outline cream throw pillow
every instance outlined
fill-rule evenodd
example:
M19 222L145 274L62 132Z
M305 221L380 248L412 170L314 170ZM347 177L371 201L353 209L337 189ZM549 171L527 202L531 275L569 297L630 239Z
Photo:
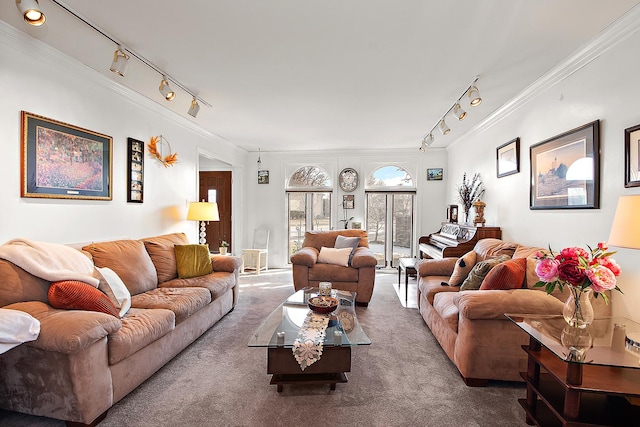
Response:
M117 300L119 309L119 316L122 318L131 307L131 297L130 292L116 272L109 268L103 268L95 267L102 275L109 286L114 297Z
M321 247L321 249L318 258L318 263L322 263L339 265L347 267L349 264L349 259L352 249L353 248L341 248L337 249L335 248Z
M460 286L467 277L471 271L475 264L477 255L475 251L472 250L461 257L459 259L456 263L452 274L449 280L449 286Z

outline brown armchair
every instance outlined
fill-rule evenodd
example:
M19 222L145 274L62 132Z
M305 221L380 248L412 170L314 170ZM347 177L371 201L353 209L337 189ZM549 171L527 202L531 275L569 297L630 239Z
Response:
M331 282L334 289L356 292L356 303L363 306L367 306L372 296L375 279L376 258L369 248L367 235L364 230L349 229L345 230L319 231L309 231L305 233L305 238L301 249L291 256L291 260L293 267L293 278L295 291L307 287L318 287L319 282L326 281ZM317 262L322 247L334 248L336 240L339 235L347 237L360 237L360 241L354 253L349 266L344 266Z

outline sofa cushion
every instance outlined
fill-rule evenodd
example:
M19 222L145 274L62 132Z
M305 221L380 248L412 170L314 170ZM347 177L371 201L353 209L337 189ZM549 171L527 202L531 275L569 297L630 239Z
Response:
M518 246L516 243L509 243L505 242L500 239L491 238L487 238L478 241L474 247L474 250L477 254L476 262L491 258L494 258L501 255L508 255L510 259Z
M318 231L308 231L305 233L305 237L302 247L313 247L319 250L323 247L334 247L338 234L347 237L360 237L359 247L369 247L367 234L365 230L357 229L346 229L344 230Z
M111 301L104 293L88 284L82 282L71 280L52 282L47 293L51 307L62 309L72 309L94 311L105 313L119 318L119 311Z
M517 289L522 287L524 282L527 262L525 258L514 258L497 265L489 271L482 282L479 290L494 290Z
M177 278L159 285L162 287L172 288L195 287L201 287L206 289L210 292L212 301L219 298L236 285L236 277L234 273L215 271L213 273L203 276L186 279Z
M186 287L180 288L170 288L164 287L154 289L137 295L132 298L132 307L137 308L161 308L168 309L174 312L176 317L176 325L211 302L211 293L205 288Z
M165 309L145 309L131 308L122 320L122 327L116 332L109 335L108 341L109 363L114 364L124 359L165 335L175 328L175 315L173 311Z
M309 269L308 275L309 281L352 282L358 282L358 274L359 270L357 268L347 267L329 264L322 264L318 263L314 267Z
M344 248L338 249L334 248L322 247L318 256L318 263L326 264L330 264L342 266L347 267L349 266L349 260L351 256L352 248Z
M14 264L8 261L0 259L0 294L0 308L13 303L25 301L35 301L48 302L48 298L47 293L50 282L32 275Z
M354 254L359 244L361 238L359 236L355 237L348 237L340 235L336 236L336 241L334 247L338 249L345 248L351 248L352 250L349 257L349 264L350 266Z
M446 323L450 326L452 330L457 332L458 328L458 315L459 313L458 308L454 302L454 298L457 294L457 292L440 292L434 295L433 304L435 310Z
M469 274L474 266L476 261L476 252L472 250L466 253L466 254L459 258L455 265L453 272L448 282L449 286L460 286Z
M460 288L461 291L466 290L477 290L481 287L482 282L491 269L500 263L509 260L510 256L506 255L502 255L496 258L490 258L483 261L477 262L467 277L463 282Z
M174 246L177 245L184 245L189 244L188 239L184 233L174 233L141 239L156 269L158 278L158 283L162 283L178 277Z
M135 295L157 287L157 274L153 263L142 241L134 240L118 240L114 241L93 243L82 248L84 250L90 253L97 267L107 267L115 271L125 284L130 291L131 295Z
M194 245L174 245L178 277L184 279L202 276L213 272L211 258L208 245L192 244Z

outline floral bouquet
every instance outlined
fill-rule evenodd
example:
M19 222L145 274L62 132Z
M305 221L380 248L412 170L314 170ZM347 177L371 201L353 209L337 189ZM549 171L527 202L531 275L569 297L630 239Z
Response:
M601 293L606 302L608 297L602 292L613 289L622 292L616 284L616 278L622 270L611 256L616 252L609 252L606 243L600 242L594 250L588 246L590 252L578 247L571 247L565 248L556 256L549 247L549 255L539 252L535 255L538 260L535 271L541 281L535 284L536 287L546 286L546 293L552 293L557 285L562 292L564 285L578 288L584 290L590 287L596 297Z

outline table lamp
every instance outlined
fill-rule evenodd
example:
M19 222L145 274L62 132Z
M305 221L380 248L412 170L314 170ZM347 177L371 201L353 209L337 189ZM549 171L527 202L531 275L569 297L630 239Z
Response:
M200 237L199 244L206 244L206 223L210 221L219 221L219 215L217 203L213 202L205 202L204 200L201 202L191 202L189 205L187 220L200 221Z
M608 241L609 245L623 248L640 249L640 225L638 221L638 215L640 212L640 195L633 195L629 196L621 196L619 199Z

